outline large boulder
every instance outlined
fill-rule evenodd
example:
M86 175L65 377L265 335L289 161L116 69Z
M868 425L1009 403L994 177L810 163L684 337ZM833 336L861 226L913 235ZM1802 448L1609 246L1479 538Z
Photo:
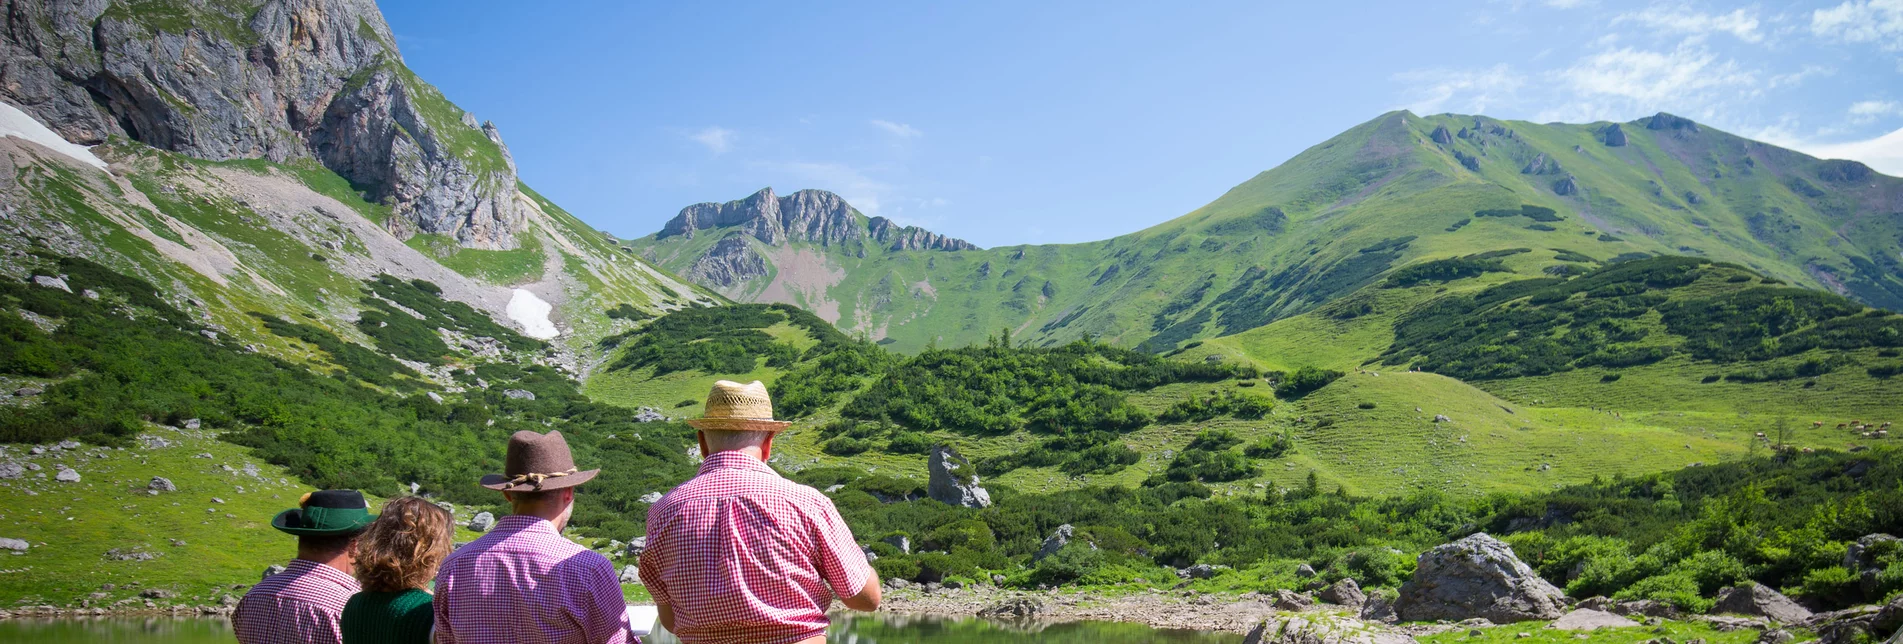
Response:
M1812 612L1768 586L1748 582L1738 586L1721 590L1711 612L1758 616L1763 616L1780 623L1791 624L1802 622L1812 617Z
M1568 613L1552 623L1547 628L1574 631L1590 631L1602 628L1623 628L1640 626L1639 623L1612 613L1589 608L1580 608Z
M1406 634L1394 631L1382 626L1347 617L1325 613L1285 613L1276 615L1260 623L1245 636L1243 644L1416 644L1416 640Z
M989 507L991 502L988 492L982 487L974 466L954 449L948 446L942 445L933 448L928 461L929 482L928 493L930 498L949 505L973 508Z
M978 616L988 618L1032 618L1037 616L1042 612L1044 607L1042 603L1034 599L1026 598L1016 598L978 610Z
M1609 147L1621 147L1627 145L1627 137L1620 124L1614 123L1609 125L1602 130L1602 136L1605 145Z
M148 484L148 490L152 492L173 492L177 491L176 485L167 478L154 476Z
M486 532L493 528L496 522L494 515L489 512L485 511L477 514L471 519L467 525L468 529L475 532Z
M1367 597L1353 578L1344 578L1327 587L1318 594L1318 598L1327 603L1359 609L1366 603Z
M23 553L30 549L30 543L22 539L6 538L0 538L0 550L9 550L15 553Z
M1407 621L1462 620L1479 617L1497 623L1558 619L1564 614L1565 600L1563 592L1541 578L1514 554L1508 545L1484 533L1478 533L1421 554L1413 578L1402 585L1395 607L1400 617Z
M1891 553L1903 547L1903 541L1892 535L1879 533L1864 536L1847 546L1843 565L1858 575L1861 589L1866 596L1876 596L1880 590L1880 583L1878 577L1884 566L1879 560L1883 555Z
M1359 618L1365 621L1393 624L1399 622L1399 617L1394 608L1393 600L1387 596L1378 593L1369 597L1359 610Z

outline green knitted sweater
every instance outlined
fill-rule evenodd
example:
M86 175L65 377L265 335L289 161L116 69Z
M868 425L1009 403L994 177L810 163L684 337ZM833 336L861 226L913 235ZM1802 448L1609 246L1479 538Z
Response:
M340 625L344 644L429 644L433 625L432 594L419 589L398 592L359 592L349 600L342 614Z

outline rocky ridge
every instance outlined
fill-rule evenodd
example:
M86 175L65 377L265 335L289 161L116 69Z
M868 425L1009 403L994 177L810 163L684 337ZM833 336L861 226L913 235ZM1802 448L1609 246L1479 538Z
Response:
M467 248L514 249L526 213L517 199L514 165L493 124L480 124L407 70L383 16L371 0L270 0L249 8L212 0L146 3L52 0L9 4L9 19L0 31L0 99L19 107L74 144L96 145L116 136L207 160L261 158L279 162L305 157L317 160L394 210L388 226L401 236L419 232L450 236Z
M838 195L822 190L801 190L780 198L769 186L743 199L721 203L701 203L688 206L666 224L655 237L662 240L677 236L689 238L713 229L735 228L765 244L779 247L793 240L832 246L859 244L882 247L888 250L974 250L979 247L967 242L910 226L902 226L883 217L865 217Z

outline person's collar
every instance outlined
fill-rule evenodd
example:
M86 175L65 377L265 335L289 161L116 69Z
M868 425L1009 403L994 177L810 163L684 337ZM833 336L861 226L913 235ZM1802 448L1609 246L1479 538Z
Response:
M293 559L285 567L285 572L278 574L299 574L313 576L349 589L355 589L359 587L358 582L353 576L327 564L305 559Z
M512 515L501 516L491 531L502 531L517 532L538 530L556 534L553 523L546 519L530 515Z
M717 452L706 457L700 467L700 473L706 473L716 469L738 469L777 474L773 469L759 459L744 452L735 450Z

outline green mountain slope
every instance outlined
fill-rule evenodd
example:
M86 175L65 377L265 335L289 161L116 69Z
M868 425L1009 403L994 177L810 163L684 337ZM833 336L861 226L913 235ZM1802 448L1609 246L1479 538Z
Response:
M1524 247L1538 252L1512 261L1536 269L1651 254L1695 255L1736 263L1792 284L1835 291L1874 306L1903 309L1903 182L1853 162L1822 161L1663 114L1623 124L1540 124L1456 115L1419 116L1395 111L1351 129L1232 189L1203 208L1148 229L1102 242L947 251L871 251L794 241L779 247L754 241L768 282L801 286L790 290L743 289L728 292L739 300L792 302L904 351L974 343L1001 327L1046 347L1088 335L1126 346L1165 350L1201 338L1237 333L1314 309L1416 261ZM655 235L632 244L664 267L686 273L717 241Z

